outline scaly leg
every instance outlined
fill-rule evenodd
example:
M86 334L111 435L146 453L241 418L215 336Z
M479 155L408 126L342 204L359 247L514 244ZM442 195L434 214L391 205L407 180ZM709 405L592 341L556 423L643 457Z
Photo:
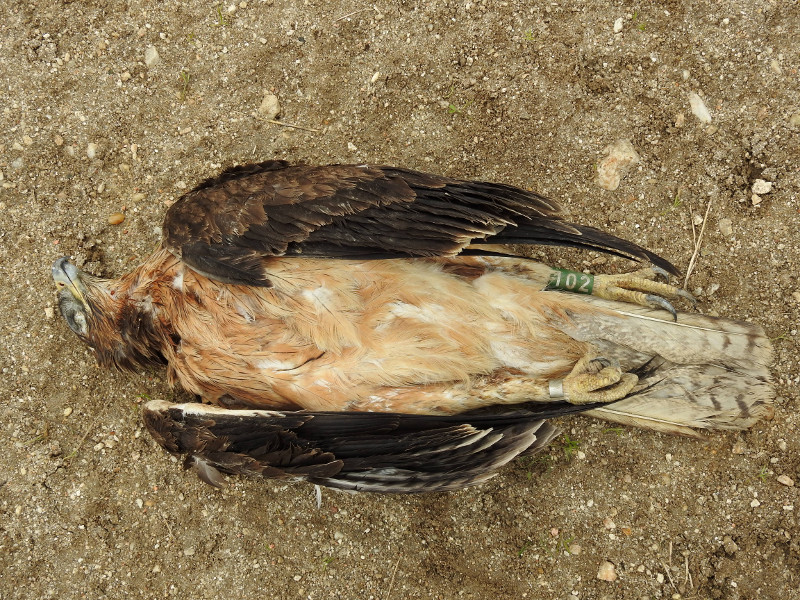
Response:
M604 299L630 303L651 308L667 310L677 321L677 312L669 301L682 298L696 305L696 301L691 294L668 283L656 281L656 276L662 276L668 281L669 274L659 267L649 267L630 273L614 275L588 275L580 272L557 269L553 271L547 288L589 294Z

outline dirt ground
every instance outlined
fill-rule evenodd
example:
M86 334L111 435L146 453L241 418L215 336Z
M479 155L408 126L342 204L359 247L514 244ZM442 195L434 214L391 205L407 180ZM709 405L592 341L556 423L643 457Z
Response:
M220 598L695 598L800 598L800 450L798 317L800 313L800 162L800 10L796 2L762 0L569 3L477 0L385 2L248 0L239 3L39 0L3 4L0 73L0 302L0 432L0 598ZM142 398L184 399L155 372L129 376L101 370L56 312L49 265L64 254L97 275L120 274L155 247L164 209L186 190L226 166L270 158L316 163L359 162L381 163L526 186L561 201L577 221L604 228L655 250L686 270L707 213L700 250L687 288L701 297L701 311L762 323L775 346L776 417L744 433L713 433L701 442L611 426L585 417L561 420L562 435L542 460L515 461L484 486L445 495L390 497L324 492L319 510L311 485L233 479L222 492L201 483L153 443L138 421ZM628 139L640 157L614 192L600 188L595 177L607 145ZM632 265L593 254L547 250L540 253L550 264L618 273ZM283 126L268 122L264 94L278 96ZM692 91L703 99L712 120L704 123L689 107ZM613 562L617 580L596 577L603 561ZM768 193L752 197L756 179L773 183ZM108 224L117 211L126 214L123 224Z

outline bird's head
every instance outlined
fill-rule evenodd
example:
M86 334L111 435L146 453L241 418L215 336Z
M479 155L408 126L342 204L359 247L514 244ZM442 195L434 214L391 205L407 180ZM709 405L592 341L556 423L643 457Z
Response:
M98 282L91 281L94 277L88 276L63 256L53 263L53 280L58 291L58 307L67 324L84 342L89 343L89 324L98 308L97 303L91 300L93 296L89 289L89 284L96 288Z
M71 330L95 352L98 362L105 366L114 366L126 370L134 370L140 366L163 363L155 341L156 336L152 327L152 319L130 300L127 293L122 293L122 280L112 280L96 277L83 272L64 257L55 261L52 267L52 275L57 288L59 309Z
M105 280L100 279L84 273L69 261L65 256L55 261L52 267L52 274L58 293L59 310L72 331L78 335L82 340L91 345L91 332L95 318L103 312L102 300L107 296L107 300L111 300L111 293L106 291Z

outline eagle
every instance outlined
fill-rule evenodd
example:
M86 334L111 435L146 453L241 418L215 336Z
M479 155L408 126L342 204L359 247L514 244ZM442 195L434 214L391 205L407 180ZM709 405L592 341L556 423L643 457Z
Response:
M100 365L130 372L165 365L169 383L183 388L201 401L175 405L158 399L143 406L143 421L155 440L211 485L222 485L222 473L298 479L345 490L384 492L446 491L483 482L515 457L540 451L557 435L550 418L579 413L659 431L695 436L703 429L745 429L771 413L774 394L770 379L771 345L759 325L675 310L671 301L692 297L667 282L678 270L668 261L638 245L592 227L567 221L559 204L531 191L499 183L462 180L400 168L360 164L316 166L272 160L228 169L187 192L166 211L161 245L140 265L117 279L98 279L60 257L52 267L60 311L71 330L92 349ZM549 267L525 256L524 247L537 243L605 252L649 264L630 274L598 275Z

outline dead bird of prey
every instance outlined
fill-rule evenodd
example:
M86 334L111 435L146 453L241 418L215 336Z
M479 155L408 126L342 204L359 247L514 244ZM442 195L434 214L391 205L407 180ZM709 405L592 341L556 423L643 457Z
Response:
M100 364L130 371L166 364L169 381L200 397L204 404L147 403L143 417L154 438L168 451L183 455L204 480L219 485L221 472L300 478L345 489L398 492L446 490L481 482L513 457L543 448L555 433L547 418L579 412L621 423L692 436L699 429L744 429L770 413L773 395L768 368L772 348L759 325L675 311L669 301L690 295L656 278L677 271L669 262L635 244L588 226L566 222L558 204L534 193L503 184L459 180L397 168L362 165L308 166L271 161L228 169L181 197L166 213L162 244L139 267L117 279L101 279L82 272L63 257L52 266L62 313L71 329L93 349ZM591 275L554 269L503 250L508 245L547 244L603 251L654 265L627 275Z

